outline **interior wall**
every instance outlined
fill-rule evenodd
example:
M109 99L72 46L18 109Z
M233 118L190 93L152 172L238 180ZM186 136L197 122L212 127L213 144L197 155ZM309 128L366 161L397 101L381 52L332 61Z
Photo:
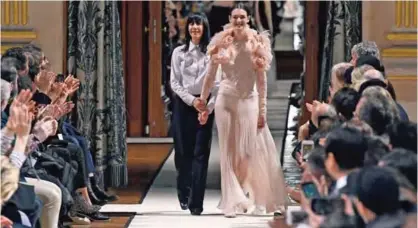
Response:
M64 1L2 1L2 13L2 26L1 30L2 34L2 52L7 48L14 46L20 46L32 42L40 46L48 57L55 72L59 73L64 71L64 66L63 62L66 28L64 24Z
M55 72L61 72L64 70L63 61L65 40L64 11L63 12L64 2L62 1L29 1L29 15L28 26L33 27L37 34L37 38L34 42L37 44L43 49L45 54L49 59Z

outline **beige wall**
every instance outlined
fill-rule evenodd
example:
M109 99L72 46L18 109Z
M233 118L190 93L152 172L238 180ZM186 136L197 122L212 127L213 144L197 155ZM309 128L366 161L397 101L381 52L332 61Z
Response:
M20 46L27 43L32 42L40 46L48 57L55 72L59 73L64 71L63 59L65 40L64 41L65 36L64 13L63 9L64 5L64 1L18 1L17 5L12 1L6 2L2 1L2 43L3 49L12 46ZM5 11L9 6L9 18L6 18L7 14ZM6 36L4 31L8 31ZM6 24L7 20L9 21L8 25ZM22 33L23 30L27 33Z
M404 106L408 113L411 120L417 122L417 28L417 1L362 1L362 30L363 40L368 40L375 41L380 49L382 61L385 67L385 71L389 79L393 84L397 94L397 100Z

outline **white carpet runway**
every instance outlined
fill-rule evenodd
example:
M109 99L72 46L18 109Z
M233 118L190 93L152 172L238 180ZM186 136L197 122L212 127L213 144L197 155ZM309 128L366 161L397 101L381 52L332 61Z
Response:
M243 215L239 215L235 218L225 218L221 212L217 208L220 198L220 182L219 147L216 133L213 137L207 177L207 188L204 203L204 210L201 216L192 216L188 210L185 211L181 210L177 197L176 188L176 173L174 163L174 150L163 166L151 187L142 204L110 204L102 207L101 212L131 212L136 214L128 228L216 228L260 228L269 227L268 222L273 220L273 214L264 216ZM281 81L278 85L278 95L281 99L270 100L268 103L268 115L269 125L275 139L278 151L280 151L281 144L286 115L287 103L287 96L289 93L291 81Z

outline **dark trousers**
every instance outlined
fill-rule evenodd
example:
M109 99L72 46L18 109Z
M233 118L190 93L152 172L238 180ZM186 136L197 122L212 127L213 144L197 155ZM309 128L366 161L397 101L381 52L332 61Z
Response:
M198 112L193 106L189 106L182 101L178 96L174 96L173 123L173 134L175 150L175 164L177 172L177 185L178 195L180 202L189 204L189 208L192 209L203 210L203 203L205 191L209 157L210 153L212 134L212 130L214 118L214 113L210 114L206 125L200 125L198 119Z
M87 142L86 138L79 133L76 128L69 123L68 122L64 122L62 126L62 131L65 136L68 136L68 140L77 145L83 150L85 156L86 162L87 170L89 174L95 172L95 168L92 156L89 148Z

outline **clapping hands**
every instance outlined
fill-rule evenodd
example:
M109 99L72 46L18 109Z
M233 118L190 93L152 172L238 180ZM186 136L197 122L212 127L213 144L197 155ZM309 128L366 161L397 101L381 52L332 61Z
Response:
M52 136L56 134L58 127L58 122L50 116L47 116L42 119L36 122L36 123L33 129L33 133L40 142L42 142L46 140L49 136Z
M74 108L74 104L70 101L71 102L65 102L61 104L52 104L48 105L40 110L38 113L37 118L39 119L50 116L56 119L60 119L63 116L69 113Z
M79 89L80 85L80 81L72 76L74 75L68 75L64 81L65 82L53 82L50 87L50 89L48 93L48 95L51 99L53 104L55 104L60 105L65 103L67 99L67 97L72 95Z
M7 122L6 126L9 130L13 132L19 137L25 137L29 135L31 128L31 123L33 119L33 113L31 111L33 104L31 101L32 93L28 90L22 90L19 94L14 100L10 108L10 115Z
M43 93L48 94L54 81L55 81L56 75L55 73L46 71L47 70L41 70L36 76L34 80L34 82L39 90L40 91Z

